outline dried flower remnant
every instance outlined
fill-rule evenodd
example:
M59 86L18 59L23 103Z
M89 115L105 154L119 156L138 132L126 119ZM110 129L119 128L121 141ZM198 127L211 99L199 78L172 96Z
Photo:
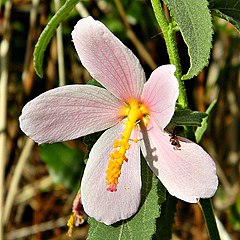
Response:
M84 222L83 215L83 209L81 201L81 197L80 192L78 192L74 200L72 209L72 213L68 221L67 225L69 229L68 230L68 235L71 236L72 236L72 233L74 226L77 227L81 224L85 223Z

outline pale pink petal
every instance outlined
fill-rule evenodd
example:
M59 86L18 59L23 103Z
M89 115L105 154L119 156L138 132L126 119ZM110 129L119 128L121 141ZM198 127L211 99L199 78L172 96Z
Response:
M20 123L20 127L25 134L38 143L57 142L69 140L108 128L114 125L119 121L118 112L121 105L118 99L106 90L105 89L93 86L81 85L70 85L53 89L42 94L25 105L22 111L22 114L19 119Z
M209 198L213 196L217 189L218 181L216 174L216 168L214 162L207 152L203 150L200 146L184 138L179 138L180 148L178 149L170 143L170 137L168 133L160 131L153 127L148 132L144 137L145 146L142 146L143 155L144 155L150 167L160 180L169 192L172 195L187 202L194 203L198 202L200 198Z
M83 65L97 81L98 81L107 89L120 99L125 101L132 97L140 99L140 98L145 80L145 75L144 71L135 55L116 37L111 33L105 25L98 21L95 21L91 16L78 21L72 33L73 42L77 52Z
M153 71L149 79L145 84L142 96L142 101L150 110L150 119L157 123L160 128L164 129L171 119L174 113L176 101L178 97L179 93L177 78L173 75L176 69L174 65L164 65L159 67Z
M108 155L114 151L112 147L114 140L119 138L121 132L123 132L124 125L120 122L119 124L104 132L100 139L95 144L92 149L86 166L81 184L81 193L83 206L86 213L97 220L108 225L112 224L120 220L129 218L137 211L140 203L141 180L140 159L140 148L139 143L130 142L130 148L126 155L128 162L125 162L122 167L122 171L117 188L117 192L111 192L107 191L106 180L106 174L105 172L107 168L109 159Z

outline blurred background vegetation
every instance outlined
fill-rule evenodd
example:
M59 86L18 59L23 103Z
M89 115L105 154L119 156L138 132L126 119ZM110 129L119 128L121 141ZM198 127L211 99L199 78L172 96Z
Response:
M82 139L56 144L37 146L23 134L19 128L18 118L25 103L45 91L64 84L85 83L91 79L88 73L81 65L71 40L71 32L74 26L80 18L90 15L101 21L138 56L148 77L156 66L169 63L164 40L153 14L152 8L149 0L89 0L81 1L62 24L58 37L53 38L45 54L44 67L44 76L41 80L35 73L33 65L33 50L41 32L49 20L65 1L31 0L2 0L0 17L1 59L0 110L0 168L1 232L5 231L3 239L68 239L66 223L71 213L72 202L79 187L84 167L84 156L88 151ZM239 239L240 233L240 143L240 116L239 112L240 100L240 35L232 25L223 20L213 16L214 30L213 45L209 65L196 78L185 82L189 99L191 110L205 111L211 102L216 99L217 103L209 121L209 129L200 143L216 161L220 184L217 192L213 199L214 210L221 226L220 231L225 234L225 239ZM186 239L203 240L208 238L201 210L197 204L188 204L179 200L173 228L173 239ZM186 46L179 32L177 38L183 73L187 72L189 65L189 59ZM86 239L88 226L86 221L73 232L73 239ZM170 14L165 7L166 15Z

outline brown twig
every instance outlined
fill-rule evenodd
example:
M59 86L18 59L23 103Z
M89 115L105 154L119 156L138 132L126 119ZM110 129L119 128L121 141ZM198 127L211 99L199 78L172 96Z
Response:
M141 57L150 67L153 71L157 66L157 65L154 61L151 56L147 51L141 42L137 37L135 33L132 30L131 26L127 20L126 14L124 9L120 0L114 0L116 6L122 19L123 23L124 24L126 28L127 34L129 38L132 42L136 48L136 49Z
M27 227L22 228L9 232L11 233L6 234L6 239L18 239L30 236L31 235L38 234L36 233L42 232L56 228L62 227L65 226L67 221L68 217L62 217L58 219L53 221L53 220L46 222L34 225Z
M3 207L4 203L5 179L4 181L5 171L5 166L7 159L7 153L6 148L7 136L6 132L7 124L7 101L8 71L8 67L9 63L8 61L10 41L10 36L11 32L10 25L10 18L12 3L10 0L5 3L4 21L3 28L3 38L0 47L1 70L0 83L0 239L3 239L4 234L3 213L4 209Z
M23 169L31 153L34 143L31 139L28 138L25 144L18 161L17 164L16 168L14 172L12 180L10 184L9 190L7 195L6 202L4 208L4 210L3 221L5 225L8 221L11 211L17 191L18 186L20 179L21 178Z
M31 87L32 83L29 84L29 76L33 75L32 74L31 68L33 60L33 37L35 32L36 26L37 16L39 4L40 0L32 0L32 4L30 12L29 30L28 33L26 48L26 52L24 60L22 75L22 80L24 88L28 95L32 88Z
M56 33L57 39L57 46L58 64L59 82L59 86L64 86L66 83L65 76L65 72L64 55L63 47L62 30L62 24L60 23L58 28L57 29L57 35ZM55 8L56 13L59 10L60 6L60 1L58 0L54 0Z

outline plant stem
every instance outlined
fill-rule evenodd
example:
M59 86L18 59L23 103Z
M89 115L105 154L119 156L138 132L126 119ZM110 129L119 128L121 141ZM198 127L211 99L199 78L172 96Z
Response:
M153 71L156 67L157 69L157 64L155 63L153 59L144 46L138 38L132 29L127 19L127 15L120 0L114 0L116 6L121 17L122 21L125 26L127 35L134 45L138 53L144 60L149 66Z
M151 0L156 19L162 31L163 36L165 40L168 53L169 57L170 63L175 65L176 69L176 71L175 75L178 80L179 86L179 95L178 102L181 106L183 108L188 108L188 104L185 87L183 82L181 79L182 75L182 71L181 67L180 60L178 53L177 45L175 39L175 31L172 23L168 23L160 2L159 0Z
M160 2L160 0L151 0L152 6L158 23L162 31L165 40L168 53L170 61L170 63L176 65L176 72L175 74L178 80L179 86L179 95L178 102L182 108L188 108L188 102L185 87L183 82L181 79L182 75L182 71L176 42L175 37L175 30L172 22L168 23ZM212 207L210 199L201 199L200 202L208 229L211 240L218 240L220 239ZM185 132L187 137L195 141L195 136L192 127L185 127Z
M211 200L209 199L200 199L200 205L204 214L205 221L208 227L208 229L210 237L211 240L220 240L220 238L218 230L216 223L216 221L212 206Z

